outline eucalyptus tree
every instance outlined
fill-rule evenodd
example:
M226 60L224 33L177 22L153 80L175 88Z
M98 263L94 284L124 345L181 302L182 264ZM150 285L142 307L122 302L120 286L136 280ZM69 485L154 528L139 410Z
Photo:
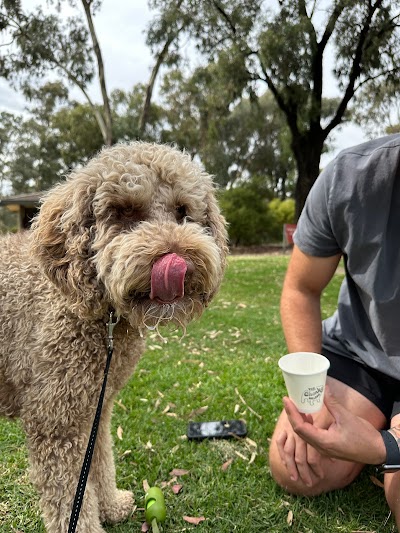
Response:
M295 192L297 218L300 214L309 191L319 174L321 155L328 137L332 131L345 121L354 98L370 85L391 83L397 95L400 82L400 35L399 30L400 0L284 0L265 2L261 0L187 0L178 3L174 0L152 0L152 5L161 14L175 10L174 24L179 26L190 17L190 22L180 34L180 44L189 39L207 63L216 63L222 52L232 57L232 79L236 79L238 64L240 72L245 72L246 80L242 90L248 93L256 93L263 87L272 93L285 118L291 137L290 143L297 169L297 178ZM331 74L339 95L335 106L324 109L324 98L327 73ZM161 36L152 34L153 46L160 42Z
M9 0L1 2L0 11L0 20L9 38L2 60L3 74L17 84L21 84L28 97L35 82L57 75L80 90L89 106L96 120L105 144L110 145L113 141L112 116L101 49L94 25L93 17L101 5L101 0L70 0L69 5L75 8L82 4L86 20L83 22L81 14L65 18L58 14L63 5L62 1L50 1L50 4L56 4L57 12L52 12L47 8L45 13L39 5L31 12L23 11L19 2L19 10L15 9L14 2ZM93 101L88 90L89 85L96 76L99 84L102 98L100 106Z

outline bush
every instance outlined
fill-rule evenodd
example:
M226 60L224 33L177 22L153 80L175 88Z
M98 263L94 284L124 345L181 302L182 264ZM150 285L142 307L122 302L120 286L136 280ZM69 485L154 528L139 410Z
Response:
M220 207L229 224L228 231L231 244L235 246L243 246L258 245L273 242L279 242L282 238L282 228L284 223L293 223L295 218L295 203L293 199L282 200L275 198L269 201L265 191L260 188L258 182L254 180L228 190L220 191Z
M269 230L270 238L274 241L278 241L282 239L283 225L286 224L291 224L295 222L295 202L293 198L282 200L275 198L270 201L268 205L269 221L270 225Z
M266 201L254 190L250 187L245 185L226 190L221 193L220 201L221 209L229 224L228 231L231 244L236 246L240 245L244 246L261 244L268 240L268 232L269 220Z

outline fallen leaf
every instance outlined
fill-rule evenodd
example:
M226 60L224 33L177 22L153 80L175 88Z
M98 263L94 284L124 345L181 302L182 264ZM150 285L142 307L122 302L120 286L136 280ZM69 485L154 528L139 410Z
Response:
M254 451L251 455L249 462L249 464L252 464L254 461L257 455L256 451L255 453Z
M251 447L253 447L257 448L258 446L256 442L247 437L245 439L246 444L247 444Z
M124 439L123 438L123 430L121 426L119 426L117 430L117 435L120 440Z
M148 479L144 479L142 483L143 489L146 493L150 488L150 486L147 480Z
M203 406L197 409L195 409L187 416L190 418L194 418L199 415L203 414L208 408L207 404L206 406Z
M384 484L377 478L375 476L371 475L370 478L373 484L381 488L384 488Z
M127 411L127 410L126 406L123 405L121 401L122 400L118 400L117 402L116 400L116 404L124 410Z
M235 454L242 459L246 461L248 461L248 458L236 450L235 449Z
M120 457L123 458L131 454L132 452L133 451L129 449L127 450L126 450L122 453Z
M190 473L190 471L184 469L174 468L169 474L172 476L181 476L186 475Z
M145 533L149 531L150 526L145 522L142 524L141 531L143 533Z
M205 521L205 517L197 517L183 516L183 520L184 520L189 523L196 525L200 524L203 521Z
M223 471L226 471L232 463L233 462L233 458L231 458L225 462L221 467L222 472Z
M288 525L291 526L293 522L293 513L290 509L287 516L287 520L286 520Z
M172 490L174 494L178 494L182 490L183 486L184 485L178 484L176 484L172 486Z

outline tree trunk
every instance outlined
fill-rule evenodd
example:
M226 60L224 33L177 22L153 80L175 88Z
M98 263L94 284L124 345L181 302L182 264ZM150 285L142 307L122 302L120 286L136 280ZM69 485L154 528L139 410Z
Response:
M110 147L113 143L113 133L112 116L108 94L106 85L104 65L101 51L94 26L91 11L92 0L82 0L83 5L92 40L94 53L97 61L99 82L103 101L103 128L100 129L103 137L104 143Z
M320 172L320 161L325 137L320 131L317 135L317 133L298 136L298 138L292 140L292 147L295 157L298 175L295 190L295 220L297 221L304 207L308 195Z

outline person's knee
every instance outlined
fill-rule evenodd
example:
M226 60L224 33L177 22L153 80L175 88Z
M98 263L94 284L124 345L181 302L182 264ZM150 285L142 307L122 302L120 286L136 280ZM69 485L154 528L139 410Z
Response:
M396 472L398 473L386 474L384 481L385 493L386 499L391 510L395 518L397 526L400 526L400 472Z

